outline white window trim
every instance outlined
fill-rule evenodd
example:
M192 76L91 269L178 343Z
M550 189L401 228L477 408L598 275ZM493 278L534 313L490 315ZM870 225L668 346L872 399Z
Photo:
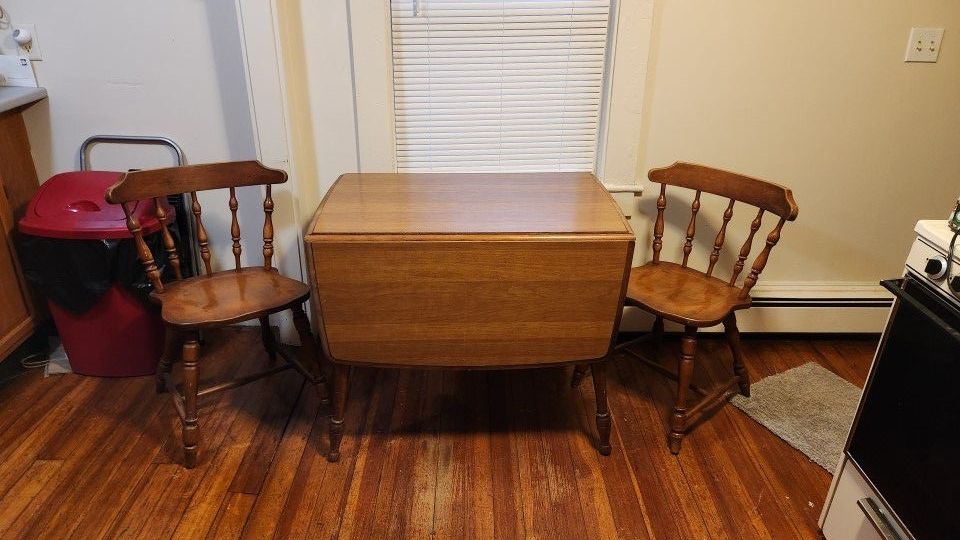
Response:
M653 0L615 0L611 13L611 27L608 35L609 41L604 98L597 152L596 175L607 187L617 187L624 191L631 187L641 190L644 181L636 175L641 155L640 148L647 67L652 29Z

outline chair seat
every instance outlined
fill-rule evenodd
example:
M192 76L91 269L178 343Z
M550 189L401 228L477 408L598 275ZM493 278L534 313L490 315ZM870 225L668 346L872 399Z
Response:
M294 303L301 302L309 297L309 287L302 282L282 276L274 269L267 269L260 267L249 267L236 270L217 272L209 275L190 278L166 284L164 292L154 294L154 298L161 302L162 319L168 324L186 328L195 328L228 324L251 319L281 310Z
M681 324L698 327L711 326L719 323L732 311L749 307L751 303L750 297L740 298L741 289L731 286L726 282L714 277L708 277L702 272L669 262L660 262L647 264L631 269L626 297L626 304L635 305L664 318Z

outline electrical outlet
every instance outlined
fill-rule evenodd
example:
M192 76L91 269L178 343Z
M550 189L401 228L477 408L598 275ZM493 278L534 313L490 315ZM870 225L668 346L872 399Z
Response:
M907 45L905 57L905 62L936 62L940 52L941 44L944 32L944 28L919 28L915 27L911 29Z
M42 60L42 56L37 35L36 24L19 24L13 26L13 40L17 43L18 51L18 55L23 56L36 61Z

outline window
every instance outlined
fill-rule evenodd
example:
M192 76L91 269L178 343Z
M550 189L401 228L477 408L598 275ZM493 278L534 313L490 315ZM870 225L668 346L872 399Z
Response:
M391 0L396 153L398 171L593 171L603 86L610 0Z

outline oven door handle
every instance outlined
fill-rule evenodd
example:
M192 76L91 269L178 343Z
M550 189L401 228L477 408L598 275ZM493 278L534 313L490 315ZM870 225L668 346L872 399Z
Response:
M898 300L908 303L955 340L960 344L960 331L959 331L905 291L902 287L905 278L880 281L880 284L896 296Z
M867 497L861 499L857 500L857 504L863 512L872 525L884 540L905 540L904 538L890 522L885 513L873 498Z

